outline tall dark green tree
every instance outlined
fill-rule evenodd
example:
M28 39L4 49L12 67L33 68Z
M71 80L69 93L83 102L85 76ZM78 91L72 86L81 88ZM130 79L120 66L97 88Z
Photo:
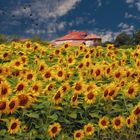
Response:
M2 34L0 34L0 44L7 42L8 38L6 35Z
M119 47L123 45L129 45L130 41L131 43L131 38L127 33L123 32L119 34L116 38L114 42L117 47Z
M140 29L138 29L134 32L133 37L133 42L135 45L140 44Z

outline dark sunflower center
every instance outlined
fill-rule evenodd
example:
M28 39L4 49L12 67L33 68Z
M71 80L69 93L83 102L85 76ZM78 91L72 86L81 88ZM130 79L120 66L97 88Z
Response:
M107 74L111 73L110 72L110 68L107 69Z
M96 76L99 76L100 74L100 70L98 68L95 73L96 73Z
M105 120L102 120L101 123L103 126L107 126L105 125L107 124Z
M115 92L115 90L111 90L109 93L110 96L113 96Z
M107 88L104 92L104 97L108 97L107 96L109 92Z
M69 58L68 61L70 63L72 63L72 58Z
M115 74L116 78L119 78L121 74L119 72Z
M134 112L135 115L139 115L140 113L140 107L137 107Z
M128 118L127 123L130 124L131 122L130 118L129 120Z
M28 74L27 77L28 80L30 80L34 77L33 76L32 74Z
M45 75L46 78L50 78L51 77L51 73L49 72L48 71Z
M21 65L19 64L21 63L17 61L15 64L17 66Z
M17 90L18 91L19 91L23 90L24 86L25 85L22 84L18 85Z
M39 70L42 71L44 70L44 66L42 65L41 65Z
M79 131L76 135L77 138L81 137L81 133Z
M91 91L87 96L88 99L91 100L94 98L94 95Z
M133 94L134 90L133 86L132 88L131 86L128 91L129 94Z
M33 85L33 90L36 91L38 91L39 88L36 84L34 87Z
M59 77L62 77L63 76L63 72L61 71L59 71L58 74Z
M9 108L12 109L15 107L15 101L11 101L9 105Z
M48 87L48 91L51 91L53 87L53 85L51 83Z
M72 99L72 100L74 103L77 99L77 95L74 95Z
M87 132L91 132L92 128L91 127L87 127L87 130L86 128Z
M118 126L121 124L121 121L118 119L115 120L115 125Z
M0 110L4 110L6 107L6 102L0 102Z
M11 129L15 129L17 127L17 123L13 123L11 126Z
M3 58L4 56L4 58L8 56L8 53L4 53Z
M21 106L25 106L28 102L28 97L24 95L20 95L19 97L18 95L19 101L19 105Z
M57 92L56 96L55 94L55 100L58 100L61 96L60 92Z
M8 91L7 88L2 88L1 93L1 95L6 95Z
M77 67L82 68L83 67L83 63L82 63Z
M79 91L80 89L81 91L82 86L81 85L77 83L75 87L75 89Z
M66 88L68 87L64 86L62 88L64 92L68 89Z
M52 128L52 133L56 133L57 131L57 127L56 126Z

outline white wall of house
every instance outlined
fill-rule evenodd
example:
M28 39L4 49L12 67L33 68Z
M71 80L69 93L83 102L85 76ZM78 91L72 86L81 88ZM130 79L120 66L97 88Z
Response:
M92 40L86 40L85 42L86 46L89 46L87 47L92 46L94 45L94 41Z
M77 42L81 41L81 43L85 41L81 40L66 40L64 41L56 41L54 42L58 45L60 45L65 43L76 42L79 41Z

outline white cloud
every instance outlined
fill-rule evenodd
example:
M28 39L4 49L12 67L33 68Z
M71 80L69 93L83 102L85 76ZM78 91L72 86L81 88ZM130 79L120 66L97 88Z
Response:
M140 0L137 2L136 1L136 6L139 12L140 10Z
M41 29L36 29L30 28L32 29L27 29L25 32L25 33L35 35L45 34L47 32L45 30Z
M132 3L136 0L126 0L126 3Z
M102 41L103 43L107 41L113 41L119 33L119 32L105 31L103 32L99 32L100 37L101 35Z
M126 2L129 6L131 8L135 6L138 10L139 12L140 10L140 0L126 0Z
M48 23L47 27L47 31L50 33L56 33L58 31L63 31L61 30L65 29L65 27L67 23L65 22L60 22L58 23L54 21L49 23Z
M125 12L125 18L131 19L129 18L134 19L140 20L140 17L130 14L127 12Z
M19 8L13 11L12 12L11 14L15 16L27 16L28 17L31 13L31 8L30 7L26 7L25 10L23 7L19 7Z
M134 29L134 26L133 25L129 25L125 23L121 22L118 26L120 28L121 32L126 32L127 34L131 34Z
M98 7L101 7L102 5L102 1L101 0L97 0L98 4Z
M71 10L75 8L76 4L82 0L63 0L59 1L53 0L42 0L40 1L32 2L30 7L26 7L26 9L24 9L24 7L17 8L12 11L12 13L16 15L17 16L24 16L22 15L30 16L30 14L31 12L34 18L40 20L38 21L43 21L48 19L51 18L55 18L60 17L66 14Z

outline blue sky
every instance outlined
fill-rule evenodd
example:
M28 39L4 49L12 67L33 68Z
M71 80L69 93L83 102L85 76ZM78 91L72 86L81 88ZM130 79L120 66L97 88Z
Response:
M43 39L49 40L54 39L65 34L70 31L75 30L86 31L98 34L103 37L103 41L110 40L114 39L114 37L123 31L128 32L126 33L131 34L135 29L140 28L140 0L0 0L0 33L10 35L17 35L25 38L28 37L40 36Z

